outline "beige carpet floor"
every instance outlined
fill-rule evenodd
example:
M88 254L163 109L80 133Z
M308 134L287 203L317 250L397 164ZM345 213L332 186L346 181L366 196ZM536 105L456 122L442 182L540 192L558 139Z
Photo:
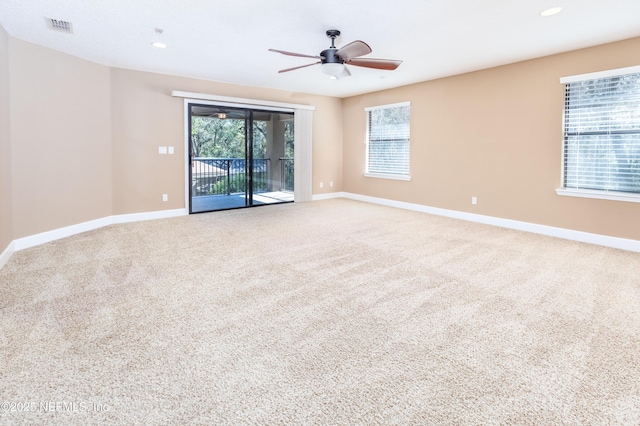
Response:
M15 253L0 273L0 424L123 424L406 425L640 425L640 254L346 200L331 200L308 203L279 205L112 226Z

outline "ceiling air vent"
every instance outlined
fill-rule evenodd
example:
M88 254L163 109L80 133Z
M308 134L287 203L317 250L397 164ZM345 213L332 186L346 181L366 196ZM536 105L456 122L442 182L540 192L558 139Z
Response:
M56 31L71 34L73 34L73 27L71 22L67 21L50 18L47 18L48 25L50 29Z

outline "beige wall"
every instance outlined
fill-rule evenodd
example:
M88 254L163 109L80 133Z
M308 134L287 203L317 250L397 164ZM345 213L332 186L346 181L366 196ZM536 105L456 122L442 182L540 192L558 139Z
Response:
M315 106L313 144L313 179L314 193L340 191L342 179L342 116L340 99L319 96L299 94L254 87L227 84L181 77L120 69L111 69L113 133L113 164L114 214L121 214L183 208L185 196L184 100L170 96L172 90L263 100L302 104ZM159 155L157 149L161 146L175 146L175 155ZM168 194L168 202L162 202L162 194ZM325 188L319 189L319 181L325 181ZM334 188L328 188L328 181L334 181Z
M9 37L0 25L0 252L1 254L12 240L12 208L11 185L11 157L10 134L10 103L9 98L10 94L9 69Z
M343 101L344 127L344 191L354 193L430 206L625 238L640 239L640 203L633 203L559 196L554 192L561 184L562 117L564 98L563 86L559 82L560 77L635 65L639 65L640 37L625 41L379 92L348 98ZM411 182L394 181L364 177L365 139L365 107L393 103L411 100ZM478 197L478 205L471 205L471 196Z
M184 208L184 144L183 99L170 97L172 90L315 105L313 159L313 194L343 191L626 238L640 239L640 227L635 223L640 211L640 204L556 196L554 191L560 184L561 131L563 91L558 79L563 76L634 65L634 55L640 48L640 38L356 97L338 99L106 67L9 37L0 30L0 166L0 250L11 240L111 215ZM412 182L364 178L364 107L410 100L412 104ZM158 155L158 146L175 146L175 155ZM478 205L471 206L470 197L478 196ZM169 202L161 202L162 193L169 194Z
M111 186L111 126L110 79L109 68L10 37L12 187L13 221L13 238L19 238L54 229L112 215Z
M3 166L0 172L0 252L14 239L113 215L184 208L184 140L183 99L170 97L172 89L245 98L315 105L314 153L314 187L316 193L342 190L342 115L340 99L294 93L119 69L113 69L10 37L3 32L0 36L0 66L8 69L0 81L2 91L0 145ZM175 146L175 155L158 155L158 146ZM320 180L335 182L335 188L318 189ZM169 194L169 202L162 202L161 194ZM11 76L10 92L7 76Z

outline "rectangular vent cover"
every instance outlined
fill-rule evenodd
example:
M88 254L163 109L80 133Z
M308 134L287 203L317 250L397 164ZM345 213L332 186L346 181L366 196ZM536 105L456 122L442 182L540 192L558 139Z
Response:
M71 22L67 21L49 18L47 20L49 28L52 30L69 34L73 34L73 27Z

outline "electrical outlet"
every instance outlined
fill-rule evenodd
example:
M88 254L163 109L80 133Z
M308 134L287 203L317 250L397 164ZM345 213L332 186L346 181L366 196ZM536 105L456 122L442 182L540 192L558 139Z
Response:
M163 146L160 146L159 149L159 154L167 154L167 147Z
M477 203L477 197L473 196L475 197L472 197L471 201L473 205L476 205Z
M168 149L168 154L174 154L174 148L173 146L169 146Z
M330 187L333 187L333 181L330 181L330 185L329 183Z
M321 187L319 188L323 188L323 182L320 182L319 186Z
M168 200L168 194L163 194L162 197L163 202L169 201Z

